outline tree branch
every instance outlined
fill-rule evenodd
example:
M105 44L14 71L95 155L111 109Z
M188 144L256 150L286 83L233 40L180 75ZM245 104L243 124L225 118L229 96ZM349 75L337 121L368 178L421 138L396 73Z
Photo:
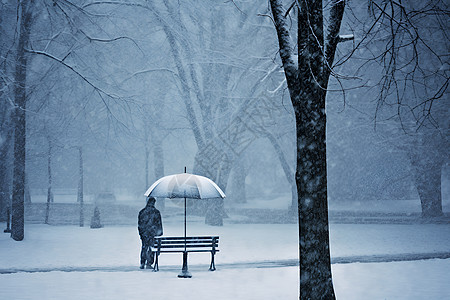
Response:
M99 92L112 98L120 98L119 96L110 94L98 87L89 80L83 75L79 72L73 67L62 60L48 53L42 51L27 49L25 49L25 51L31 53L41 55L49 58L61 64L69 69L89 85L95 90Z
M291 37L288 28L285 15L282 8L282 0L270 0L271 8L278 37L279 46L280 50L280 55L288 82L288 84L296 79L298 71L298 68L293 58L293 50L294 48L291 43Z
M333 0L331 9L330 13L328 30L326 38L325 53L326 66L324 72L324 82L327 83L332 70L336 50L338 44L340 40L339 34L345 7L345 0Z

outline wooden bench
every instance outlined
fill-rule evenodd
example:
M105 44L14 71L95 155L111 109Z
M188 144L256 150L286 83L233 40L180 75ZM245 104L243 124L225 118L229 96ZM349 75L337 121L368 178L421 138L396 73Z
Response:
M196 236L194 237L186 237L186 241L184 237L155 237L154 245L152 246L153 250L156 254L155 264L154 267L154 271L159 271L159 255L162 253L183 253L183 270L187 272L187 254L190 252L211 252L211 261L209 269L211 272L216 270L215 266L214 257L218 251L219 236Z

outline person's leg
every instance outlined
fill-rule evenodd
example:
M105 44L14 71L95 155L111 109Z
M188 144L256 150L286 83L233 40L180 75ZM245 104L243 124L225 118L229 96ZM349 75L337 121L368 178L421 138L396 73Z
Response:
M148 256L147 254L148 246L146 244L144 239L142 239L142 244L140 256L140 268L143 269L145 265Z
M152 264L154 263L154 252L152 251L152 247L154 243L154 238L149 238L148 242L147 259L147 268L152 268Z

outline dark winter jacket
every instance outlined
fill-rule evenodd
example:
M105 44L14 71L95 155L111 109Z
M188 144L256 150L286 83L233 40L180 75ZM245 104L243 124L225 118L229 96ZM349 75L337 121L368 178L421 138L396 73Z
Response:
M156 236L161 236L163 233L161 217L159 210L155 208L153 204L147 204L147 206L139 212L138 221L138 228L141 239L145 239L152 238Z

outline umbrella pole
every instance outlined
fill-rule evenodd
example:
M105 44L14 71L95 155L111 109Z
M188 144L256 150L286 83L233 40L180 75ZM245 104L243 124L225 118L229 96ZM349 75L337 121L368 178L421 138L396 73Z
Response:
M187 237L186 232L186 217L187 213L186 208L187 206L186 197L184 197L184 233L185 241L184 250L186 254L186 235ZM184 172L185 174L186 172L186 167L185 165Z
M188 254L186 244L186 196L184 199L185 203L184 222L184 244L183 261L182 270L180 274L177 276L180 278L191 278L192 276L190 272L188 270L188 263L187 265Z

